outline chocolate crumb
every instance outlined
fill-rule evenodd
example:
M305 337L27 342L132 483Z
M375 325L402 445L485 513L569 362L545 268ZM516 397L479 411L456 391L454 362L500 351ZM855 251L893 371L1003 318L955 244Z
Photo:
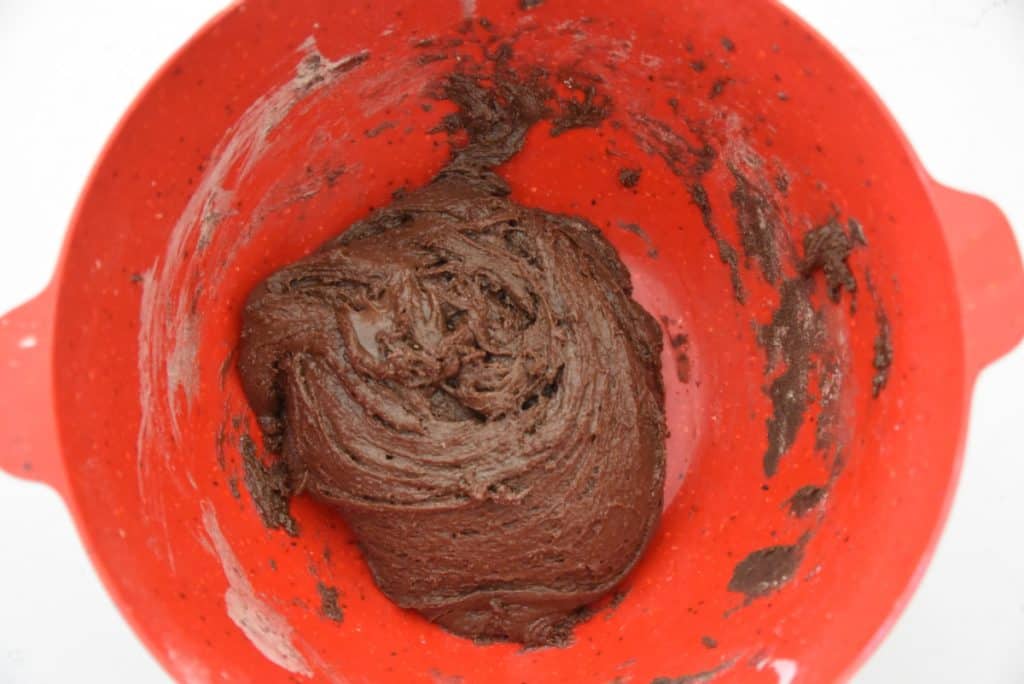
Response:
M715 99L721 95L728 84L732 82L732 79L728 78L719 78L713 83L709 92L709 99Z
M619 183L624 187L630 189L635 188L641 179L642 169L636 168L622 168L619 172L618 177Z
M703 646L709 649L714 649L718 647L718 642L713 638L706 635L701 637L701 642Z
M838 221L833 219L826 224L807 233L803 239L804 257L799 270L807 277L818 269L824 273L830 298L834 302L838 302L843 289L854 294L858 287L847 260L854 247L853 240L846 234Z
M736 48L735 43L728 37L722 37L721 42L724 49L729 52L734 52Z
M520 8L525 11L538 7L543 4L544 0L520 0Z

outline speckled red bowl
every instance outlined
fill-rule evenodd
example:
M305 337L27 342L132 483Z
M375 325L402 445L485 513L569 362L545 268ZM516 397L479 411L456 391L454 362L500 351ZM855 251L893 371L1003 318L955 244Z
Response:
M45 293L0 321L0 385L20 389L0 396L3 468L53 485L66 499L98 571L129 622L168 671L183 681L494 682L826 682L847 677L871 651L908 599L934 547L957 479L971 386L981 367L1013 346L1024 332L1024 271L1007 222L992 204L932 182L876 96L829 45L775 2L556 0L473 0L364 2L251 0L230 7L170 60L129 111L96 165L71 224L56 277ZM514 39L520 59L594 73L616 101L615 124L553 138L540 126L504 172L521 202L585 216L605 230L633 272L638 300L665 321L668 338L687 335L687 345L666 345L670 461L663 523L645 558L624 585L625 597L577 628L572 646L523 652L514 645L476 646L392 605L376 588L344 524L310 500L292 502L300 536L264 529L243 482L238 439L254 429L232 362L243 298L255 283L383 203L398 186L425 183L446 161L445 141L430 133L447 105L424 111L423 89L471 45L444 43L445 37L485 42L492 33ZM860 222L868 240L846 260L859 287L831 302L819 274L810 275L811 305L828 344L813 350L805 389L811 404L799 413L773 476L763 468L775 408L769 391L791 358L771 369L759 333L778 310L781 281L801 279L802 236L832 219ZM732 202L740 174L761 194L780 231L781 279L772 284L744 242L743 218ZM702 216L678 153L696 129L708 135L717 156L704 176L711 216ZM758 597L737 591L736 573L770 552L794 555L793 573L764 577ZM343 622L322 615L319 586L339 591ZM633 191L617 182L621 166L644 168ZM743 303L721 258L735 250ZM872 392L890 344L893 364L879 397ZM801 518L792 497L822 488Z

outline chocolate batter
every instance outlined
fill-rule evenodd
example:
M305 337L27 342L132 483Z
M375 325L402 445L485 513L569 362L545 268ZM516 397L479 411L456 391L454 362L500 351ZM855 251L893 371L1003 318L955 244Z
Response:
M857 283L848 263L848 257L857 243L863 239L863 233L855 219L850 221L851 234L847 236L838 220L832 219L826 224L807 233L803 240L805 257L801 269L804 275L809 275L820 269L824 274L830 298L838 303L842 290L846 290L852 294L857 291Z
M661 512L665 459L660 326L631 297L630 276L610 244L585 220L524 207L508 199L508 187L491 169L521 148L526 127L550 117L559 135L567 129L567 114L580 114L579 125L594 125L594 93L587 90L578 108L544 106L553 94L506 71L485 80L465 73L453 76L442 89L461 109L446 119L445 130L468 132L470 141L431 185L403 195L301 261L276 272L251 294L245 312L239 363L244 386L270 450L281 454L297 486L335 507L351 526L379 587L398 605L413 609L455 633L479 640L511 640L534 646L564 643L587 605L613 589L636 563L653 533Z
M796 544L787 546L773 546L753 552L737 565L728 586L728 591L745 594L748 602L775 592L791 580L799 567L806 546L810 539L810 533L805 533Z

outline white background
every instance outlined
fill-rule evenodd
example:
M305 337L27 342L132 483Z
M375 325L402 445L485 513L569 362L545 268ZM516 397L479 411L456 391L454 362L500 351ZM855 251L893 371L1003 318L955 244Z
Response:
M119 116L156 68L223 4L223 0L0 0L0 313L41 290L51 271L71 209L94 159ZM878 90L902 124L929 169L943 182L989 196L1003 207L1024 243L1024 0L788 0L790 4L838 46ZM951 521L926 579L896 629L856 680L860 684L899 682L1024 684L1024 399L1024 349L984 373L976 392L963 478ZM66 510L53 492L0 474L0 683L93 681L166 682L167 677L134 638L103 591L81 549Z

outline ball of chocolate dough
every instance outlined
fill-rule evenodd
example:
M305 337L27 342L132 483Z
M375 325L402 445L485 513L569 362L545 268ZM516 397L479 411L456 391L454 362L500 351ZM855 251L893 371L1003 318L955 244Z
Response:
M301 487L335 508L352 527L379 588L398 605L415 610L454 633L479 640L512 640L531 646L564 643L586 606L615 587L637 561L652 536L661 512L666 436L660 366L661 335L658 323L631 298L630 276L612 246L586 221L523 207L495 193L492 186L457 176L442 178L380 210L302 260L275 273L252 293L245 309L239 365L245 389L270 449L282 455Z

